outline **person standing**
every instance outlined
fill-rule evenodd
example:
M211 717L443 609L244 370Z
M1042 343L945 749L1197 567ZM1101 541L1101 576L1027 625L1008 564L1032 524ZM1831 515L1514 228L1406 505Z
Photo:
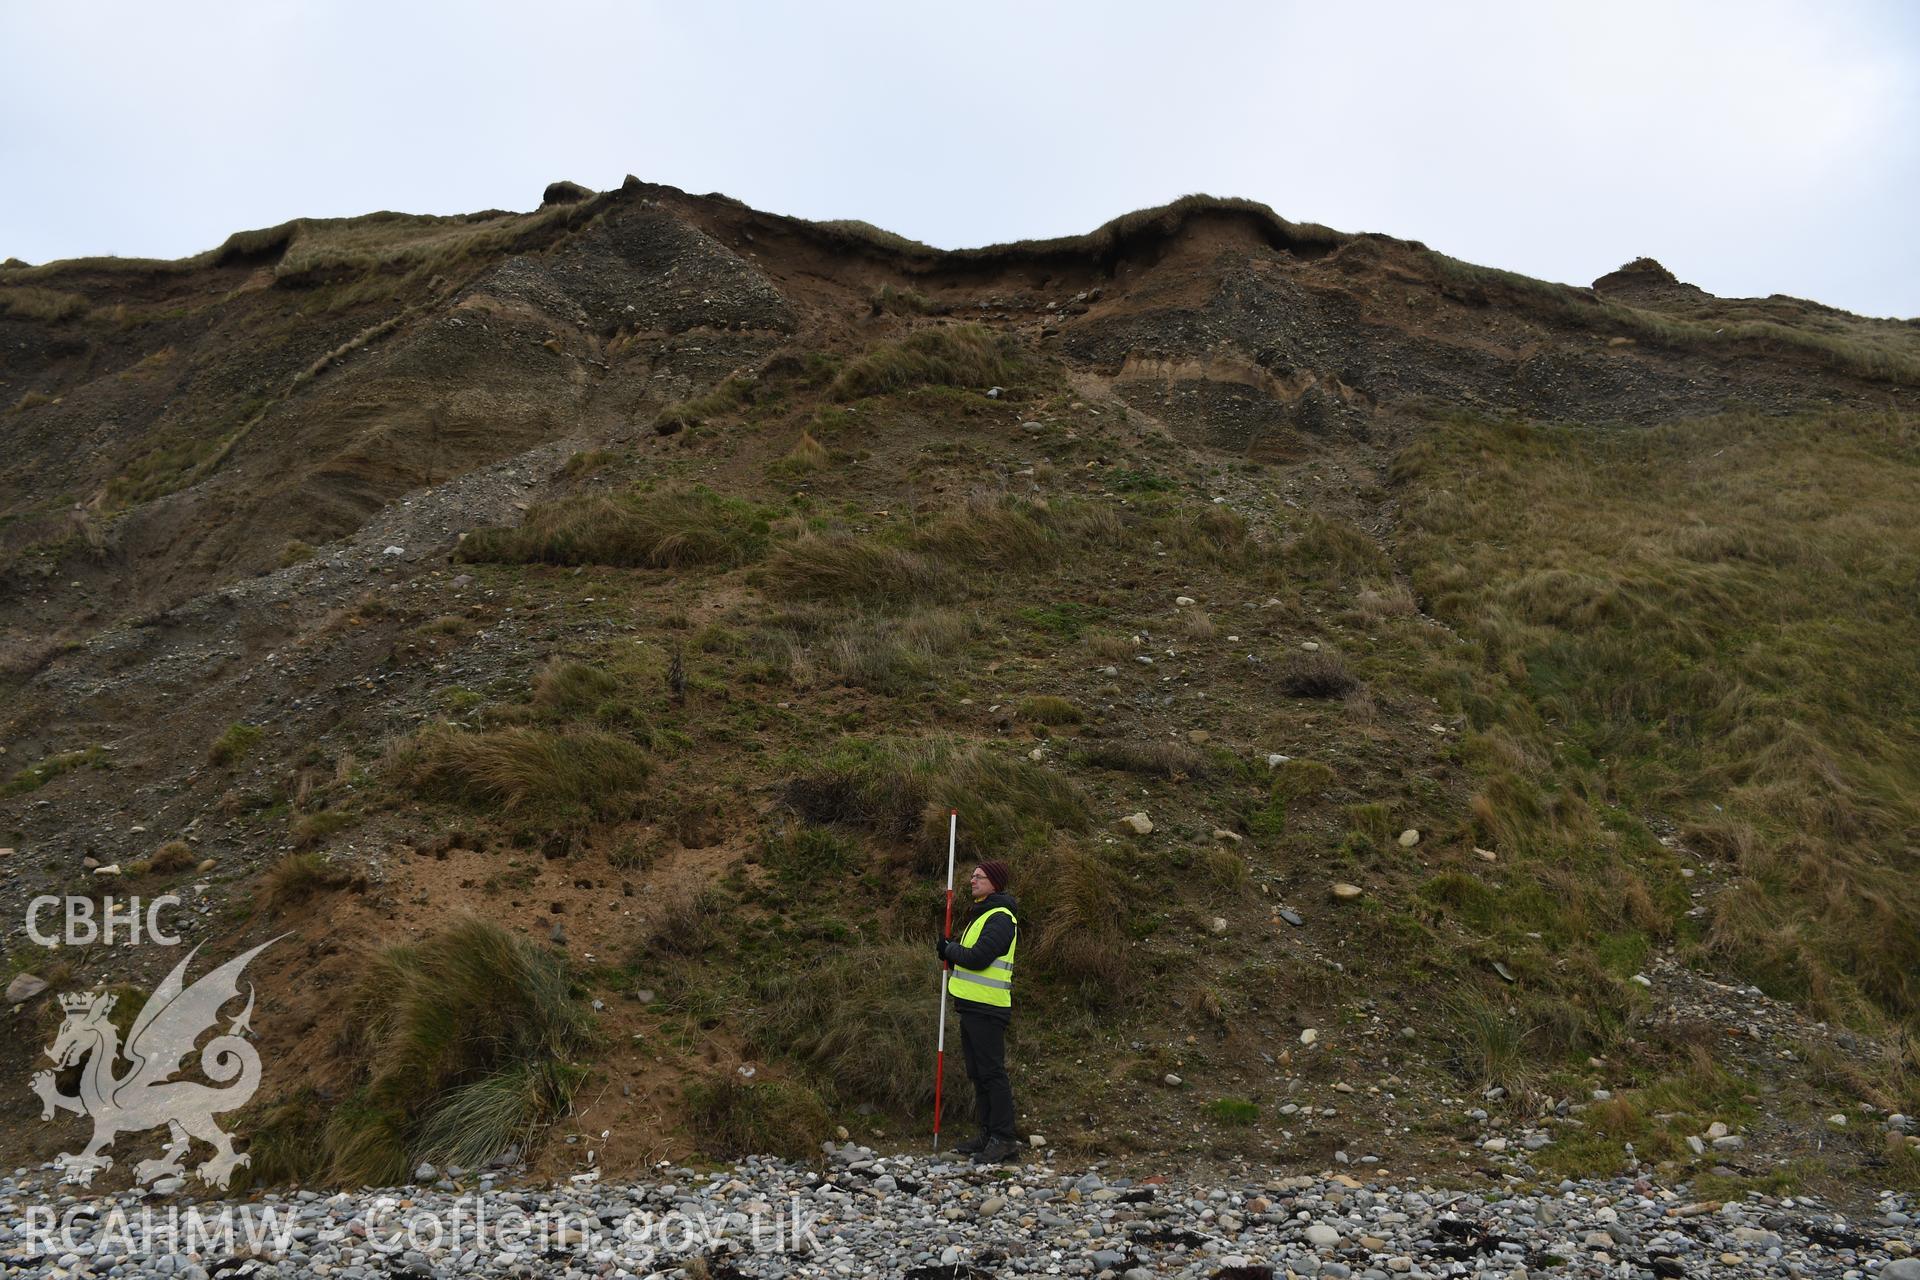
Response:
M947 985L959 1015L965 1071L974 1088L979 1134L954 1148L957 1153L970 1155L975 1164L997 1164L1012 1158L1019 1149L1011 1084L1004 1065L1005 1035L1011 1016L1013 975L1018 931L1017 900L1005 891L1010 873L1007 862L987 859L974 867L969 883L976 910L959 939L938 939L939 958L952 966Z

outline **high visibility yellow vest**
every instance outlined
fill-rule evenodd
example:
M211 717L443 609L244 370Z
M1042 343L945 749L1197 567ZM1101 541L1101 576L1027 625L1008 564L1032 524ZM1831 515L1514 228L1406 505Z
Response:
M956 998L1010 1009L1015 952L1017 948L1017 919L1012 911L1002 905L981 914L969 924L961 940L962 946L975 946L986 922L995 914L1004 913L1016 922L1016 933L1005 954L989 962L985 969L977 970L967 969L955 964L948 978L948 992Z

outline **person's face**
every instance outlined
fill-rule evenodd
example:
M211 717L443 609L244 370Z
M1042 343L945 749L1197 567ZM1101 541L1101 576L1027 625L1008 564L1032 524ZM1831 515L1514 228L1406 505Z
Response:
M981 868L975 868L971 874L970 881L970 888L972 896L977 902L993 892L993 884L988 875Z

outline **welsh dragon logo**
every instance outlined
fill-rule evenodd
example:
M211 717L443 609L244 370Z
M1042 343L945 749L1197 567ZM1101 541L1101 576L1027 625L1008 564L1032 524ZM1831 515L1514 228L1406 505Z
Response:
M204 1184L226 1190L236 1169L250 1162L212 1118L248 1103L262 1077L259 1055L247 1038L255 995L249 982L246 1007L198 1053L201 1074L225 1088L214 1088L191 1079L172 1080L204 1031L216 1027L222 1006L239 996L239 978L246 965L278 937L242 954L184 987L183 976L199 947L187 953L150 996L129 1029L124 1047L110 1016L118 997L91 992L60 996L66 1017L47 1053L57 1068L36 1073L31 1086L43 1101L43 1122L66 1110L93 1119L94 1135L83 1151L58 1155L67 1182L89 1184L94 1174L114 1164L105 1151L120 1134L166 1126L170 1136L162 1157L142 1161L135 1167L135 1180L144 1186L166 1176L181 1176L192 1138L210 1144L216 1153L194 1171ZM83 1063L77 1096L59 1093L55 1071Z

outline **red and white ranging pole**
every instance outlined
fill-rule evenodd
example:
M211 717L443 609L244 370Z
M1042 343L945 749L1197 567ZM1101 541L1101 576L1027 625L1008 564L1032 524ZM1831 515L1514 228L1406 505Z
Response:
M933 1131L933 1151L937 1154L941 1119L945 1028L947 1005L947 977L952 968L950 961L943 964L939 976L940 985L939 1026L936 1055ZM947 869L945 920L942 937L950 940L952 935L952 914L957 833L957 810L950 810L949 849Z

